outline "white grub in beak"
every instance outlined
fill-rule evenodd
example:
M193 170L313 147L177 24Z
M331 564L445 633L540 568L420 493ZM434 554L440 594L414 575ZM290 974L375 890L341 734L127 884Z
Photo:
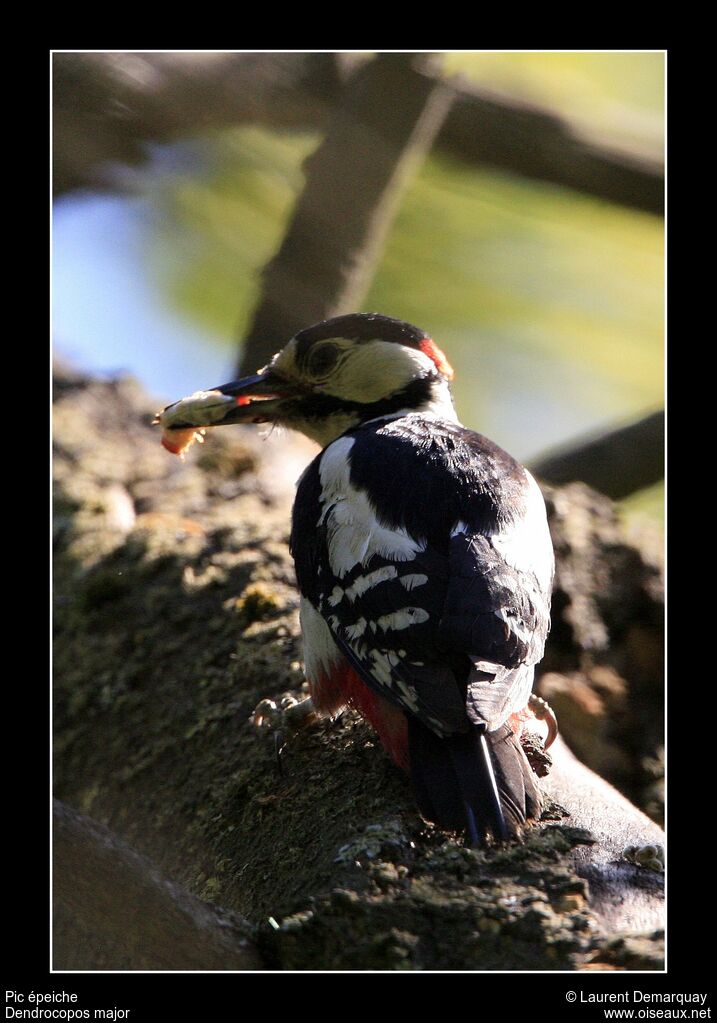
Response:
M235 407L236 400L215 390L197 392L168 406L156 415L152 425L159 425L162 429L161 443L164 448L184 460L186 450L195 442L203 442L206 427L223 419L229 407Z
M184 461L186 450L195 442L203 443L206 430L196 430L191 429L163 429L161 441L163 447L171 453L177 455Z
M203 443L206 429L223 423L230 412L234 412L238 408L267 399L265 395L235 395L223 393L219 390L214 389L207 391L198 391L191 395L169 405L155 415L152 425L159 425L162 429L161 443L164 448L184 460L185 452L195 442Z

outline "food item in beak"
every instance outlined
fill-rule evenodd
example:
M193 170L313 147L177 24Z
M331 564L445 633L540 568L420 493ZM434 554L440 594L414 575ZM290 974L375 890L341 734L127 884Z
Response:
M170 452L177 455L184 460L186 450L195 442L203 443L206 430L182 429L169 429L165 428L162 432L161 442L163 447Z
M221 422L229 409L236 406L238 400L217 390L199 391L168 406L154 417L153 424L162 426L161 442L165 449L183 458L186 451L195 441L202 442L208 426Z
M239 422L252 423L271 421L257 414L237 414L237 409L266 402L276 396L272 393L235 393L253 389L263 382L263 377L259 375L206 391L199 391L168 406L154 417L153 424L162 426L162 444L169 451L182 457L189 446L196 441L202 441L207 428Z

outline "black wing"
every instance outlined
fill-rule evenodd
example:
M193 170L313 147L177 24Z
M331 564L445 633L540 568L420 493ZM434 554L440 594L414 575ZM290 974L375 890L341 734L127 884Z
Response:
M486 721L490 730L501 725L511 713L523 709L531 692L535 665L541 660L550 626L550 590L542 585L533 572L512 567L497 550L491 537L459 533L451 538L449 557L449 582L440 628L441 642L466 651L471 659L471 671L467 686L466 703L469 716L474 722Z
M482 461L459 447L454 424L446 424L445 436L435 432L417 455L413 435L381 435L365 429L356 432L354 446L345 445L351 463L343 489L332 484L330 501L326 498L319 475L320 456L303 477L296 501L291 543L301 590L329 625L337 644L366 683L421 720L436 733L445 735L468 730L471 722L486 720L494 728L510 714L516 699L524 706L532 684L532 665L540 658L548 626L546 602L534 577L507 564L490 539L473 529L455 534L455 523L462 518L495 533L501 520L496 495L479 481L456 488L456 471L446 454L458 450L464 465L480 474ZM411 476L403 479L402 502L384 501L390 484L370 496L361 472L368 458L391 471L391 460L404 469L410 454ZM336 544L339 518L342 543L361 551L366 536L374 527L386 539L382 548L338 574L331 544ZM432 506L424 536L420 536L416 509L404 489L411 484L416 502L429 491L442 501L440 520ZM406 552L406 528L397 518L396 508L412 507L413 550ZM353 522L345 510L352 500L364 510ZM495 447L490 447L492 483L498 476ZM510 459L510 472L523 471ZM512 493L517 491L517 481L511 478Z

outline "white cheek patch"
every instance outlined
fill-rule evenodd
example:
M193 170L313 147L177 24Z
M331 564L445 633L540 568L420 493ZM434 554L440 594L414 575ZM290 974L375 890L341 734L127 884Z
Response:
M417 553L425 550L425 542L415 540L402 528L390 528L381 524L366 494L351 485L349 455L354 442L353 438L340 438L327 449L322 458L319 473L322 486L321 501L323 509L319 524L326 524L329 562L336 577L340 580L358 564L367 565L375 555L396 562L406 562L414 559Z
M346 358L340 362L336 370L326 382L322 389L328 394L348 400L369 403L377 401L403 388L413 380L436 372L430 358L420 351L397 343L375 340L351 346Z
M297 376L296 352L297 344L296 340L292 339L282 350L275 355L271 361L270 365L281 373L288 377Z

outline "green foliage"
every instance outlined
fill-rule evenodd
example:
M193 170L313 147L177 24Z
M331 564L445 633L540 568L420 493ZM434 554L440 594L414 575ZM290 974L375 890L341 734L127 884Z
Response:
M661 150L664 104L665 60L663 52L459 52L443 54L443 71L450 75L459 73L483 85L562 114L585 133L615 144L653 152Z
M233 346L246 328L259 294L259 272L279 246L296 197L303 183L301 164L318 142L317 135L272 133L254 128L242 128L208 136L199 142L205 164L203 173L177 171L156 177L150 185L158 213L149 259L152 268L176 309L226 339L227 346Z
M522 383L511 367L522 361L531 369L524 383L532 390L543 375L557 373L555 401L571 400L559 391L568 373L582 390L580 405L588 401L607 422L627 411L661 403L662 395L663 232L660 220L546 185L526 183L508 175L483 172L433 156L405 199L367 306L391 311L412 321L432 328L459 369L455 395L467 422L475 427L489 415L492 391L507 378Z

